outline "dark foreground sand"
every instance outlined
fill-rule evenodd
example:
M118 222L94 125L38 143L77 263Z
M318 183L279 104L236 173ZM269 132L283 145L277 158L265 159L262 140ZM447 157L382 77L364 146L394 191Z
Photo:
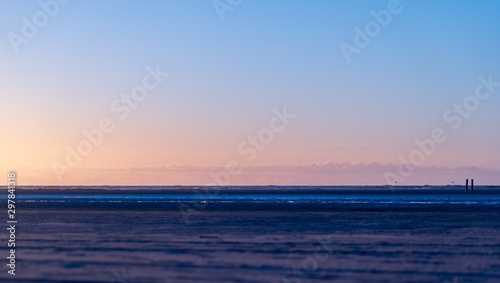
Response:
M440 282L500 282L500 220L498 207L451 206L447 207L423 206L382 208L349 206L317 207L290 205L273 206L229 205L209 205L204 209L190 213L189 222L185 222L176 205L136 205L130 206L118 203L97 205L81 204L74 206L48 203L44 205L24 203L24 208L19 210L17 268L15 278L7 274L7 267L3 264L0 282L115 282L119 283L192 282ZM2 254L7 255L5 240L2 240ZM2 228L1 238L6 239L8 233Z

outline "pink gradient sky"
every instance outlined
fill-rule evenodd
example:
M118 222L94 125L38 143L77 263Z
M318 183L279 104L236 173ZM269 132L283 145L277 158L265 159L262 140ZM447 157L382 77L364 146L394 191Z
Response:
M500 24L497 1L478 5L464 1L450 9L450 2L428 3L405 2L403 11L348 63L339 46L342 42L353 44L355 28L373 20L370 11L384 9L388 1L325 1L311 5L306 1L259 1L244 3L222 22L209 4L193 1L138 2L125 0L120 6L105 2L82 1L64 6L56 17L16 52L7 39L0 46L0 118L3 136L0 140L0 175L12 170L19 172L19 185L202 185L215 182L211 176L233 160L242 167L241 173L231 176L229 185L349 185L388 184L387 171L397 174L402 158L407 162L418 147L414 142L430 139L435 129L442 129L447 140L435 146L410 176L398 176L399 184L449 184L475 178L478 184L500 184L500 120L498 116L500 90L496 89L500 76L500 40L492 35ZM22 33L22 17L30 17L40 8L37 1L2 1L0 11L9 11L0 20L0 34ZM68 147L74 150L87 139L82 132L97 129L104 118L112 122L113 128L75 167L68 164ZM296 117L284 124L274 124L273 138L255 149L242 144L271 126L275 111L285 109ZM132 106L124 102L122 96L143 85L145 80L154 86L145 97ZM463 115L456 112L471 97L475 97L478 89L482 94L489 93L489 98L477 99L478 105ZM158 78L158 72L171 75Z

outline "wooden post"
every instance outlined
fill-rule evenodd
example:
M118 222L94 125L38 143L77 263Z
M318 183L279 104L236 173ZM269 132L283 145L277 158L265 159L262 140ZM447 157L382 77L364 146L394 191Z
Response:
M474 189L474 179L471 179L471 190L473 193Z
M465 192L469 191L468 190L469 179L466 179L466 183Z

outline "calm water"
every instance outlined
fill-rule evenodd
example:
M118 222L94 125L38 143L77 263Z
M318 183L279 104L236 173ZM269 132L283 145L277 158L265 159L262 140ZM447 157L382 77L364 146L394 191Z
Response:
M85 193L80 190L61 187L41 193L44 189L35 189L25 190L16 198L27 207L62 206L66 207L84 205L99 207L111 204L118 207L122 204L131 208L143 206L149 208L157 207L168 208L181 206L188 209L201 210L211 206L212 209L223 208L229 208L233 209L245 206L256 206L272 208L278 206L287 206L291 209L302 207L332 208L353 207L357 206L361 209L374 207L399 208L451 207L455 206L495 207L500 205L500 187L476 187L475 192L465 193L463 187L405 187L390 190L386 187L274 187L239 187L219 188L187 187L180 189L176 187L86 187ZM6 194L0 196L0 200L6 200Z
M95 202L106 203L120 202L141 203L188 203L194 201L207 202L213 204L225 203L232 204L291 204L295 203L300 204L357 204L361 205L368 204L394 205L417 204L465 204L488 205L500 205L500 193L493 194L485 194L455 195L449 194L427 195L395 194L358 194L354 195L350 194L309 194L305 195L289 194L284 195L280 194L224 194L197 196L189 194L129 194L125 193L119 194L38 194L34 194L20 195L17 199L22 202L48 202L53 203L76 202L87 202L91 203Z
M62 282L116 282L141 283L172 282L410 282L500 282L500 188L477 187L475 193L464 193L462 187L436 187L392 189L385 187L336 187L332 188L282 187L236 187L222 190L190 187L178 192L176 187L145 188L137 187L94 187L68 191L63 188L19 190L17 197L17 276L12 278L4 267L0 274L0 282ZM6 197L1 195L0 206L6 206ZM6 229L1 229L2 240L8 237ZM2 244L1 252L7 256L7 246Z

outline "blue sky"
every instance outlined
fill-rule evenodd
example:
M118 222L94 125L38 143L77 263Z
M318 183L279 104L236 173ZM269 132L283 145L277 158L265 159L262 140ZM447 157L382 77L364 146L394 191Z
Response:
M339 45L343 42L353 44L355 26L362 28L374 18L369 12L387 9L389 1L243 1L220 19L211 1L74 1L59 6L59 10L39 32L15 53L8 37L9 33L21 34L23 16L29 19L42 8L37 1L0 1L0 34L4 35L0 48L1 97L0 116L14 138L2 142L3 168L29 168L31 182L57 182L50 177L36 179L56 161L65 159L65 146L77 144L82 138L81 130L94 127L101 118L109 114L110 102L139 83L146 67L159 65L172 75L77 168L119 167L124 166L137 168L175 164L198 166L222 166L227 160L238 157L235 148L250 135L266 125L274 108L286 107L298 117L250 166L301 165L332 162L398 164L398 156L405 156L415 148L413 140L427 138L435 127L448 127L441 117L446 110L475 92L479 76L491 75L500 82L500 33L496 30L500 26L499 1L399 1L403 12L391 15L391 22L347 63ZM498 145L500 141L498 111L500 99L495 94L479 107L459 130L450 132L450 139L426 160L425 166L443 166L453 168L474 165L500 171ZM314 183L307 176L299 182ZM81 182L69 178L68 183Z

